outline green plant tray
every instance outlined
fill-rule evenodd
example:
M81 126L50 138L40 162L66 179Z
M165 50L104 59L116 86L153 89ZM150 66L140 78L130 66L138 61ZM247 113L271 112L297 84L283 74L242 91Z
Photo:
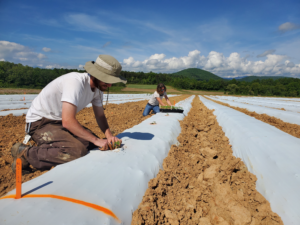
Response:
M182 109L164 109L160 108L160 112L169 113L183 113L184 110Z

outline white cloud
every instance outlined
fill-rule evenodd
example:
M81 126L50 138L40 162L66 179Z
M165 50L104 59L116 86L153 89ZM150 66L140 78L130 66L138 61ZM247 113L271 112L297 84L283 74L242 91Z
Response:
M174 32L170 30L166 29L168 28L158 26L151 23L145 22L147 23L144 23L140 21L138 23L142 24L143 25L148 28L152 29L152 30L160 32L166 34L170 36L174 36Z
M266 54L266 60L253 61L247 60L247 57L241 57L239 53L235 52L231 53L227 58L221 53L214 51L210 52L207 57L199 55L201 51L195 50L188 53L188 56L166 58L165 54L155 54L143 61L137 61L132 57L123 60L123 70L136 71L145 71L164 72L168 73L175 72L188 68L200 68L214 73L220 76L247 75L262 75L266 76L270 75L281 75L300 76L300 64L294 64L293 62L289 61L287 56L284 55Z
M289 67L293 67L296 65L294 63L289 61L290 60L286 60L285 63L286 66Z
M222 53L214 52L216 51L211 51L208 56L207 59L207 61L204 67L206 69L212 69L217 67L218 68L222 67L224 66L225 58Z
M59 68L67 68L64 66L62 66L58 64L51 64L53 65L49 65L45 66L46 69L50 69Z
M264 52L256 56L259 58L260 57L264 57L270 54L272 54L277 50L271 49L272 50L267 50Z
M164 54L155 54L149 57L151 58L148 59L152 59L163 60L161 59L165 58L166 55Z
M1 61L7 61L3 58L1 59L0 60Z
M83 69L84 67L85 66L80 64L78 67L79 69Z
M40 53L34 52L29 48L25 46L13 42L5 41L0 41L0 55L1 59L2 57L6 59L6 61L21 62L32 63L36 63L42 60L43 59L47 58L44 54Z
M51 48L50 48L45 47L41 49L45 52L50 52L51 50Z
M179 58L174 57L167 59L165 59L166 55L164 54L156 54L152 55L147 59L141 62L142 61L135 61L133 57L129 57L129 58L123 60L123 66L126 71L126 68L131 68L137 70L150 70L164 72L177 71L183 68L187 68L194 67L198 64L200 63L204 56L200 56L200 51L196 50L193 51L189 52L188 56L184 56Z
M111 44L110 40L109 42L107 42L101 47L104 48Z
M290 30L300 29L300 25L289 22L288 22L281 24L278 28L278 30L281 32L292 31Z
M128 59L124 59L123 61L125 65L131 66L135 61L133 57L129 57Z
M75 29L77 30L89 32L94 32L106 34L116 34L116 33L118 29L108 26L101 21L96 17L81 13L77 13L79 14L69 14L65 16L65 20L70 24L77 28Z

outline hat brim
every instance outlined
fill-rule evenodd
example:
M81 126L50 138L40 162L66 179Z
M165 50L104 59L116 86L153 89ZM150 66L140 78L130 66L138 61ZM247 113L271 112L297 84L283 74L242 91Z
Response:
M85 64L84 69L91 75L97 79L103 82L111 84L116 83L122 82L122 83L126 84L127 82L127 80L123 77L119 75L118 77L116 76L110 75L103 72L97 69L93 62L91 61L90 61Z

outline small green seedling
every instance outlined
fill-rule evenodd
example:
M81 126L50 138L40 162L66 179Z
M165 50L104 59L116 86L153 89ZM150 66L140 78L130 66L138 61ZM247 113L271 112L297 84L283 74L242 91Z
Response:
M114 143L115 147L117 148L121 147L121 143L118 141Z
M149 124L154 125L156 124L156 121L153 121L153 122Z
M117 141L113 143L109 143L108 146L110 150L113 150L121 147L121 145L120 141Z

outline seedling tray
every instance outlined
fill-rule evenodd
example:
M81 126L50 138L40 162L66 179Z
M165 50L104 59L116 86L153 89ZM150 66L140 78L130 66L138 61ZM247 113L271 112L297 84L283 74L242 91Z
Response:
M184 110L182 109L162 109L161 107L160 112L169 113L183 113Z

